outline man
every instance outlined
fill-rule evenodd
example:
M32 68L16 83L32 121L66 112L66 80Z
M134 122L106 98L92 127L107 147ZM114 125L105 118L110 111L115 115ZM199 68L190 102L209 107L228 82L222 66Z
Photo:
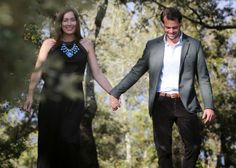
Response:
M202 118L205 124L215 119L212 91L208 71L203 52L202 47L199 41L188 36L180 30L181 24L182 16L178 9L174 8L167 8L162 12L160 16L165 34L162 36L147 42L143 55L133 67L129 73L124 77L118 85L114 87L110 93L110 103L114 111L119 107L119 100L120 95L129 89L145 72L149 72L150 87L149 90L149 111L153 121L154 139L158 155L159 168L172 168L172 127L174 123L177 125L180 134L184 143L185 152L182 166L185 168L194 168L200 151L201 138L200 133L200 123L196 113L202 111L195 92L194 83L196 79L199 84L204 105L204 109Z

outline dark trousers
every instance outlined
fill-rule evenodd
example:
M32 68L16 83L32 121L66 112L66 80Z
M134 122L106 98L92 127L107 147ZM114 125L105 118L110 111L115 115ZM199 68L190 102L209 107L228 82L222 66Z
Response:
M172 127L174 123L177 125L179 132L184 144L184 158L182 164L182 168L194 168L200 152L201 138L200 133L201 129L200 125L201 125L197 115L194 113L189 113L184 107L180 99L181 98L177 98L163 97L157 95L155 101L152 117L153 121L154 139L158 155L158 162L160 168L173 168L172 161Z

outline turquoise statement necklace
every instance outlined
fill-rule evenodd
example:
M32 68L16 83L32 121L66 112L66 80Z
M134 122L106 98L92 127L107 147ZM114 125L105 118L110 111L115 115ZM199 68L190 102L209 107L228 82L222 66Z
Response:
M64 42L63 42L61 47L61 51L68 57L70 58L74 56L80 49L79 48L76 44L75 42L72 47L73 48L68 48Z

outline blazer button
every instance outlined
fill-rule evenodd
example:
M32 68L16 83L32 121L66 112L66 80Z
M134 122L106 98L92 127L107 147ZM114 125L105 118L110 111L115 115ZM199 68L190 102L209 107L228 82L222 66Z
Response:
M179 88L181 88L185 85L181 84L180 83Z

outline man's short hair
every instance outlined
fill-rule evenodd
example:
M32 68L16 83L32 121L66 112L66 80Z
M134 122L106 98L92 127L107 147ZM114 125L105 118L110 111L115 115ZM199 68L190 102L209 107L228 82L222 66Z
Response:
M172 7L171 7L164 9L161 13L160 18L163 24L164 22L164 18L166 15L167 19L171 20L175 20L177 19L180 23L182 20L182 15L180 11L176 8Z

